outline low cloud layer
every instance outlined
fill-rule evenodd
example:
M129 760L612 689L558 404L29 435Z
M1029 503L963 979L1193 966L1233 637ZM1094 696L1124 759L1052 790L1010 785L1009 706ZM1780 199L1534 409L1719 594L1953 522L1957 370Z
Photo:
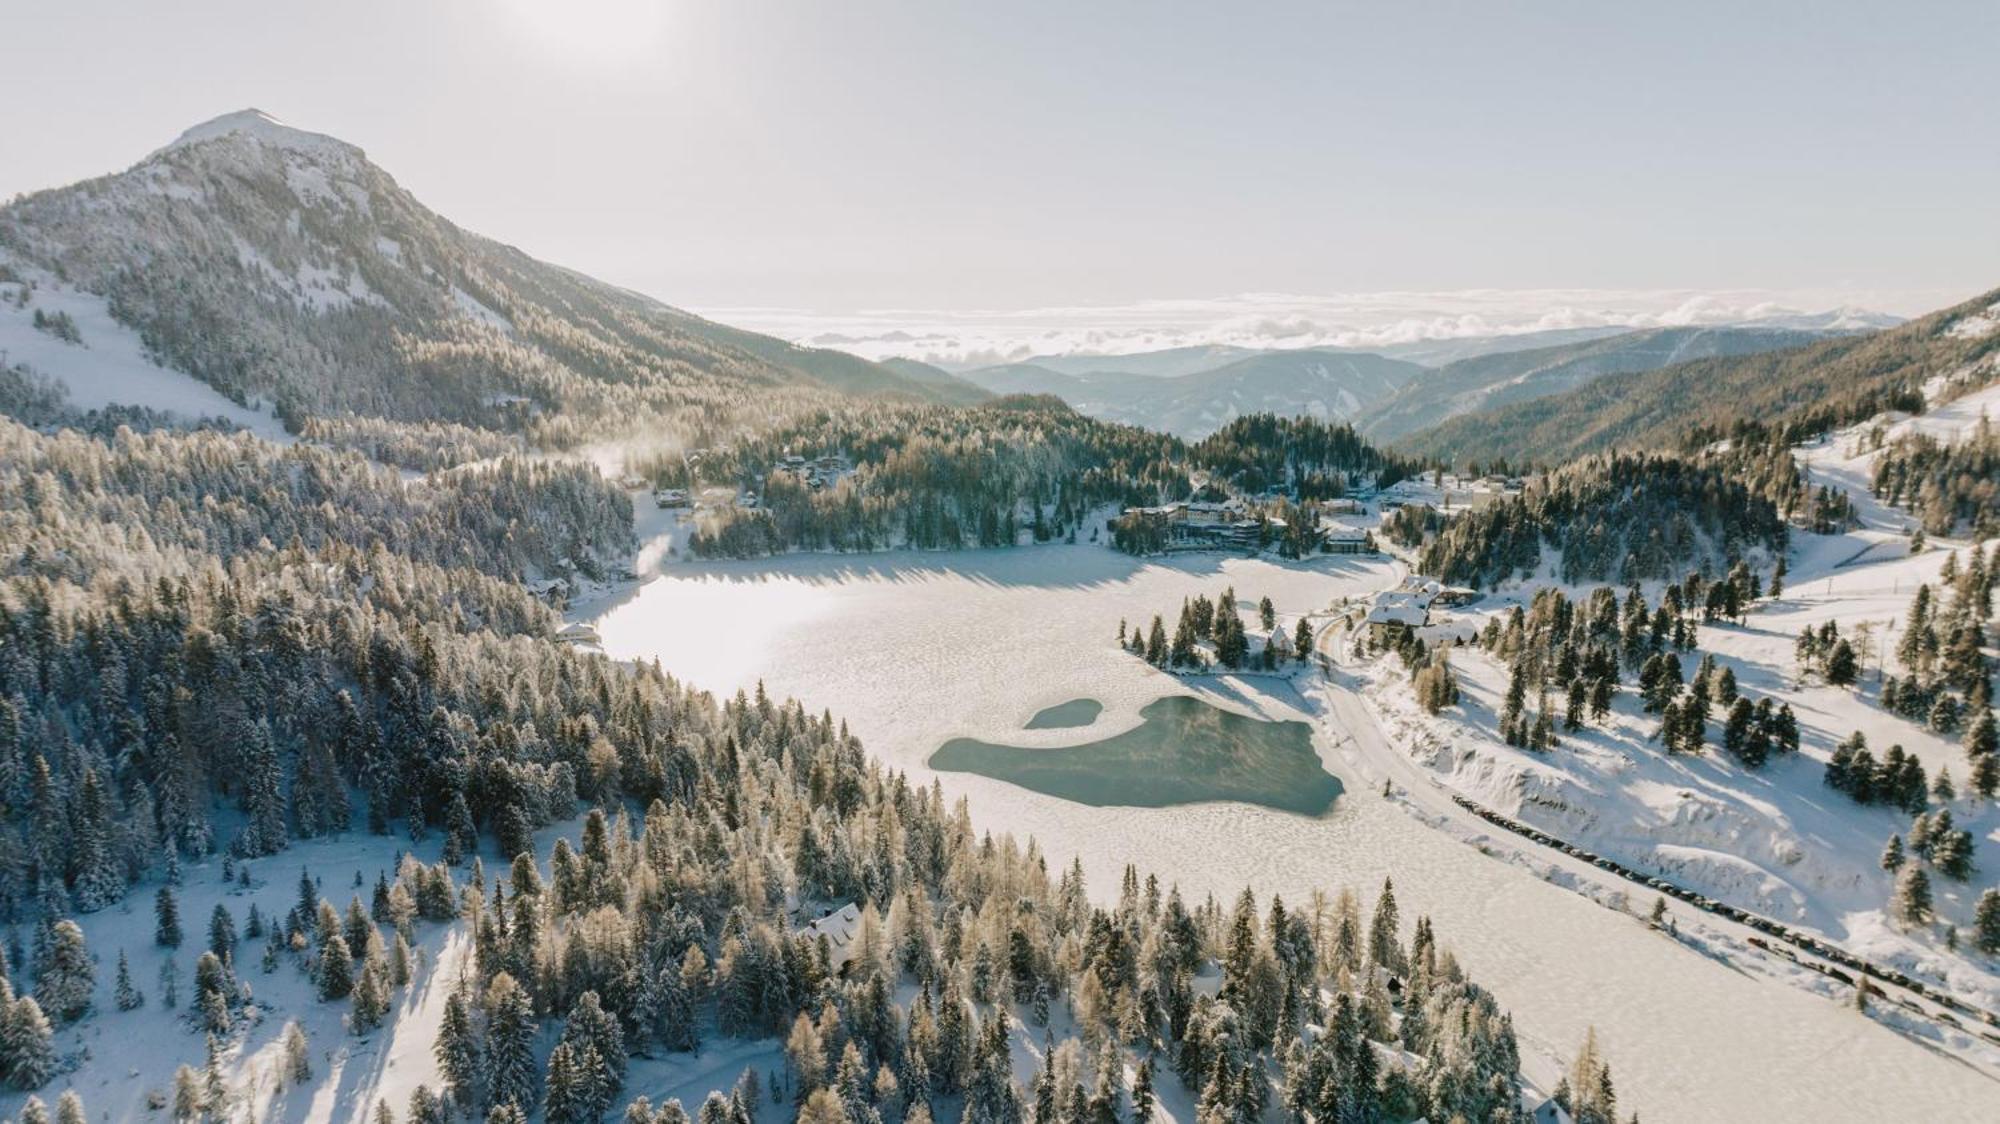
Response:
M1320 296L1256 293L1208 299L1152 300L1121 305L959 310L892 308L833 313L777 308L717 308L700 310L716 319L806 344L841 349L874 359L899 355L956 368L1022 360L1037 355L1122 354L1185 346L1220 344L1254 348L1346 347L1364 349L1416 342L1607 326L1641 327L1746 323L1877 325L1883 313L1907 317L1957 300L1951 293L1850 290L1794 291L1594 290L1576 289L1355 293Z

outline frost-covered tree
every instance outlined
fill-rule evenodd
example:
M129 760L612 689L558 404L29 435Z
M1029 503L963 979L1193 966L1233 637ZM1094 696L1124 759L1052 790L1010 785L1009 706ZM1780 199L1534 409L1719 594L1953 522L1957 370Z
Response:
M53 1030L41 1007L34 998L24 996L7 1003L0 1026L0 1073L14 1089L29 1090L39 1088L54 1074L57 1064L53 1039Z
M281 1046L283 1054L282 1079L291 1086L300 1086L311 1079L312 1073L309 1045L305 1032L296 1020L289 1020L281 1033Z
M171 886L162 885L156 893L155 902L156 923L155 928L155 943L161 947L178 948L183 940L177 901Z
M1981 951L1990 955L2000 953L2000 889L1988 888L1981 893L1974 910L1973 939L1975 946Z
M1934 911L1930 881L1924 867L1918 863L1906 863L1896 879L1894 894L1890 904L1891 914L1906 925L1920 925L1930 921Z
M134 984L125 952L121 949L118 959L114 989L114 1003L120 1011L131 1011L143 1005L144 997Z
M467 1005L461 992L454 990L447 998L433 1052L446 1088L455 1104L468 1107L477 1103L479 1079L483 1067L479 1041L476 1037Z
M35 995L44 1010L58 1022L69 1022L81 1017L89 1008L95 984L95 969L87 948L82 930L75 922L65 919L55 922L50 929L46 954L38 961Z
M502 973L489 986L485 1004L488 1018L485 1044L487 1091L490 1102L496 1106L507 1104L519 1106L536 1102L536 1068L533 1047L537 1028L530 998L524 989L509 975Z

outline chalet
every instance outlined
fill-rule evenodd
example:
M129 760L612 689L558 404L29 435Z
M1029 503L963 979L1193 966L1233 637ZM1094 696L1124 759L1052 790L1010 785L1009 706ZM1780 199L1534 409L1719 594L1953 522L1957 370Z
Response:
M686 489L678 488L659 488L654 493L654 499L657 507L661 509L680 508L688 507L690 503L689 493Z
M1430 608L1444 588L1440 582L1417 575L1410 575L1397 588L1377 594L1364 620L1372 639L1380 640L1395 627L1418 631L1430 624Z
M1522 1108L1531 1124L1574 1124L1574 1118L1553 1097L1541 1098L1530 1090L1523 1090Z
M829 969L838 975L853 958L857 950L861 918L858 906L850 902L801 927L798 934L817 944L823 937L827 949Z
M1429 613L1425 606L1405 601L1379 602L1370 608L1364 620L1372 639L1380 641L1394 628L1399 627L1415 631L1428 625Z
M579 621L566 626L557 632L556 639L563 642L583 646L594 646L600 644L600 635L590 626Z
M522 583L529 593L553 605L562 605L567 599L570 592L569 582L562 578L543 578Z
M1375 549L1371 533L1364 529L1332 522L1324 527L1322 548L1326 553L1343 554L1354 554L1373 553Z
M812 490L821 490L831 486L853 470L845 455L827 454L810 459L797 455L787 455L772 466L771 474L786 476L796 480Z
M1366 505L1359 500L1351 497L1340 497L1321 501L1319 505L1323 512L1330 515L1361 515L1366 513Z
M1274 656L1281 660L1290 660L1294 654L1292 638L1282 626L1273 628L1265 643L1265 647L1273 652Z

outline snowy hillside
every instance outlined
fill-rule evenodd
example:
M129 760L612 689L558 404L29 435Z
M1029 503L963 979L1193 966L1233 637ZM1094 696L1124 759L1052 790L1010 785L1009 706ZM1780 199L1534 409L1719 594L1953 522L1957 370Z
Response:
M615 422L623 428L785 407L784 396L840 391L930 400L926 385L845 354L808 349L719 325L524 255L511 247L466 232L425 207L349 143L291 127L252 109L196 125L125 172L23 197L0 209L0 275L64 288L96 299L90 319L110 317L131 331L159 364L186 372L236 403L271 402L295 424L308 415L356 414L405 421L445 421L500 430L536 429L543 438L567 443L576 424ZM62 375L100 383L77 390L80 401L97 397L118 372L89 373L73 362Z
M1672 327L1629 332L1606 338L1456 360L1408 385L1391 398L1368 409L1357 424L1370 439L1385 443L1457 416L1564 392L1611 374L1651 370L1696 359L1797 347L1825 337L1826 332L1775 328L1723 327Z
M67 394L66 407L81 413L116 404L158 411L184 419L221 418L273 441L291 440L272 413L240 405L194 377L156 362L137 333L112 315L104 298L62 283L40 269L17 268L10 271L17 281L0 281L0 366L19 366L61 384ZM78 337L74 343L34 323L37 313L46 318L62 316L75 326ZM5 265L5 251L0 249L0 265Z
M1789 706L1798 718L1800 750L1752 769L1714 743L1699 755L1667 753L1660 741L1661 722L1629 687L1617 693L1608 719L1558 731L1559 746L1542 753L1508 744L1499 727L1509 685L1508 663L1474 646L1452 648L1450 659L1461 701L1432 716L1417 704L1408 674L1391 658L1364 665L1369 699L1404 751L1450 789L1576 845L1690 889L1829 938L1837 945L1988 1009L2000 1012L2000 958L1970 947L1976 902L2000 870L2000 805L1971 791L1969 758L1958 731L1902 716L1884 706L1881 677L1908 675L1899 653L1920 584L1948 601L1952 584L1940 575L2000 550L2000 542L1931 541L1922 553L1910 553L1910 515L1869 495L1872 466L1884 439L1915 432L1952 442L2000 409L2000 382L1953 397L1921 415L1886 415L1813 442L1796 453L1810 483L1844 490L1855 503L1859 524L1843 534L1819 535L1795 529L1782 596L1758 603L1740 624L1724 620L1700 623L1684 665L1711 656L1745 697ZM1827 766L1838 745L1859 732L1878 760L1893 746L1920 765L1932 782L1949 773L1952 796L1932 796L1930 813L1945 809L1974 842L1976 868L1968 879L1936 878L1934 924L1913 927L1892 915L1898 874L1882 867L1888 838L1912 831L1911 814L1881 804L1862 806L1827 785ZM1856 646L1860 680L1854 687L1835 686L1800 667L1797 638L1830 625ZM1466 609L1440 614L1432 636L1470 638L1553 584L1545 578L1515 583ZM1934 380L1933 391L1965 389L1962 377ZM1579 598L1587 588L1558 587ZM1658 582L1644 588L1657 601Z

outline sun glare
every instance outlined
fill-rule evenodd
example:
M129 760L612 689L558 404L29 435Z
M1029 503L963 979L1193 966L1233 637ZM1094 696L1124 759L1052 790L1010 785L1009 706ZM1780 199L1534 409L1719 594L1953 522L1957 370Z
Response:
M666 28L668 0L501 0L515 32L552 58L594 64L628 63L646 57L660 41Z

